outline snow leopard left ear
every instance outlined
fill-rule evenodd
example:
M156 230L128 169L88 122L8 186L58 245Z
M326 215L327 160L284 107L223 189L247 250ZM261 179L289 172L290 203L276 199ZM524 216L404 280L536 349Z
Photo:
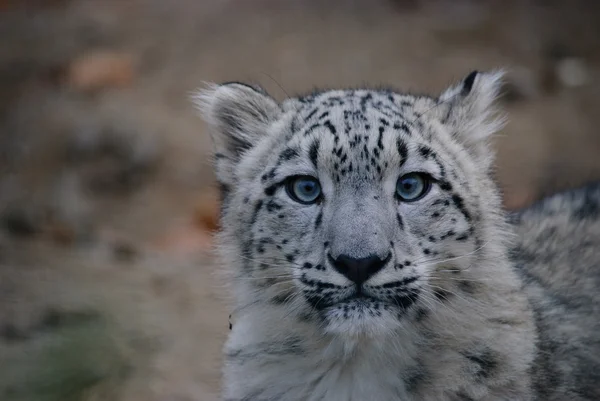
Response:
M235 82L216 85L211 85L207 88L198 92L193 99L205 120L209 124L210 132L213 142L215 161L215 171L217 178L222 184L230 185L235 183L235 167L244 153L257 144L259 140L267 134L269 128L279 117L282 111L280 107L276 101L260 89L244 84Z
M473 71L457 85L451 87L444 91L438 99L441 104L445 103L446 107L439 107L443 111L442 122L450 129L453 136L477 157L485 157L492 154L487 145L489 136L501 129L505 120L498 114L494 104L499 95L504 73L500 71L484 72Z

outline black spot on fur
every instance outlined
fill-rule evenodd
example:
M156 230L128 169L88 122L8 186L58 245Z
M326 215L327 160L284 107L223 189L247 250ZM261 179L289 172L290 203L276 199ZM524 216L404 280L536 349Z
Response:
M453 194L455 195L452 195L452 200L457 209L461 212L467 221L471 221L471 216L467 209L466 209L463 198L457 194Z
M451 184L447 181L440 181L438 184L439 188L443 190L444 191L448 192L452 191L453 188Z
M275 295L269 300L274 304L279 305L283 305L287 303L291 298L292 300L293 292L289 291ZM271 285L275 284L275 282L274 281Z
M227 206L229 202L229 196L231 192L231 189L229 185L223 183L219 183L220 194L221 212L222 213Z
M269 196L273 196L277 188L277 185L272 185L268 187L266 187L264 191L265 195Z
M255 205L253 213L251 219L251 223L249 224L253 227L256 222L258 214L260 211L263 205L263 201L261 200L259 200Z
M419 153L425 158L429 158L431 154L431 149L425 146L420 146L419 149Z
M331 121L328 120L323 123L323 125L327 128L328 128L331 133L331 134L335 135L337 131L336 129L331 122Z
M475 80L478 74L478 71L473 71L467 76L463 82L462 93L464 95L468 95L471 91Z
M316 108L314 109L306 116L305 121L308 121L309 120L317 113L318 109L319 108Z
M322 126L318 123L316 123L312 125L307 129L305 130L303 135L305 136L309 136L313 131Z
M281 160L282 160L286 161L299 156L299 154L297 150L292 148L286 148L281 154L279 158Z
M439 238L443 240L447 238L455 235L455 232L453 230L449 230L446 234L444 234Z
M277 210L279 210L283 207L281 205L272 200L269 200L266 205L266 210L269 212L273 212Z
M321 210L318 215L315 221L315 229L318 229L320 226L322 222L322 220L323 214Z
M600 206L597 200L593 197L588 195L584 199L580 207L576 208L573 212L574 217L580 220L592 219L596 219L600 214Z
M452 399L451 397L451 401L475 401L474 399L463 392L459 392L455 394L455 395Z
M404 123L395 123L393 127L394 130L400 131L407 135L407 136L411 136L411 132L407 124L403 122Z
M389 282L379 286L376 287L378 288L382 288L386 289L391 288L402 288L411 283L415 282L420 277L416 276L411 276L398 281Z
M412 393L415 391L426 381L427 375L423 366L418 365L409 372L408 377L406 377L404 381L406 386L406 390L410 393Z
M311 145L309 149L309 158L314 167L317 168L318 153L320 144L320 142L317 138Z
M398 294L392 297L394 303L398 306L404 309L408 309L412 305L415 303L419 296L419 290L416 288L411 289L404 293Z
M406 143L402 140L403 139L398 138L396 143L398 152L401 158L400 165L401 166L405 163L408 155L408 151Z
M399 226L401 230L404 230L404 223L402 218L400 214L398 213L397 212L396 217L397 221Z
M433 295L439 300L445 302L449 300L452 294L446 290L442 288L435 288L433 292Z
M429 316L430 312L428 309L422 308L420 308L416 310L415 315L415 321L417 322L421 322L423 321Z
M496 370L498 366L498 359L492 350L486 349L481 352L465 354L465 358L478 366L478 370L476 376L481 379L485 379L489 378L494 375Z
M456 238L456 241L460 241L461 242L467 241L469 239L469 235L467 233L463 233L465 234L462 234Z
M360 103L361 111L364 113L366 113L367 102L368 102L372 99L372 95L371 93L367 93L366 95L361 98Z
M462 280L458 282L458 288L462 291L468 294L472 295L476 292L477 288L476 284L474 282L465 280Z

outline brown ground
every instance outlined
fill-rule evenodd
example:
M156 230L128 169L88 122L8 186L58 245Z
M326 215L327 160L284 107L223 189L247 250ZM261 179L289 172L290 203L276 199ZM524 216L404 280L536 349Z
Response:
M504 66L511 71L504 100L511 122L497 140L499 181L506 193L507 207L523 206L545 193L600 178L600 137L595 130L600 120L600 52L599 3L594 1L503 1L335 0L327 1L158 0L0 0L0 324L0 400L140 400L155 401L215 400L219 385L219 354L227 323L224 288L218 278L219 264L210 257L210 235L216 207L207 157L210 142L188 99L190 91L208 81L247 80L259 83L277 97L318 86L352 86L384 83L401 88L435 92L474 69Z

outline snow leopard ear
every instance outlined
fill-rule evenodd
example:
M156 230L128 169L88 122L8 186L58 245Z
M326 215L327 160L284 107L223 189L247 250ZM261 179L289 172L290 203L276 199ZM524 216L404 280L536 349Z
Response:
M451 87L444 91L439 98L439 102L447 105L440 108L444 113L441 121L450 129L453 136L478 158L484 158L493 155L488 146L488 140L491 135L501 129L505 120L499 115L494 105L499 95L504 73L500 71L484 72L473 71L457 85Z
M193 99L204 119L208 123L213 144L217 179L224 184L230 184L234 181L233 170L243 153L253 147L266 133L270 125L277 120L281 113L281 108L275 100L258 88L237 82L217 85L213 84L197 93Z

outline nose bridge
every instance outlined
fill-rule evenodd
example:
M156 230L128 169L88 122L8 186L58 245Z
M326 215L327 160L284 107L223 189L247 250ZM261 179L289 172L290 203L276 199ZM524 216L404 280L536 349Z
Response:
M377 256L383 259L389 254L389 223L385 217L384 206L366 196L358 196L354 194L346 197L346 201L340 203L336 209L331 223L329 243L330 243L330 253L334 258L343 255L358 259Z

